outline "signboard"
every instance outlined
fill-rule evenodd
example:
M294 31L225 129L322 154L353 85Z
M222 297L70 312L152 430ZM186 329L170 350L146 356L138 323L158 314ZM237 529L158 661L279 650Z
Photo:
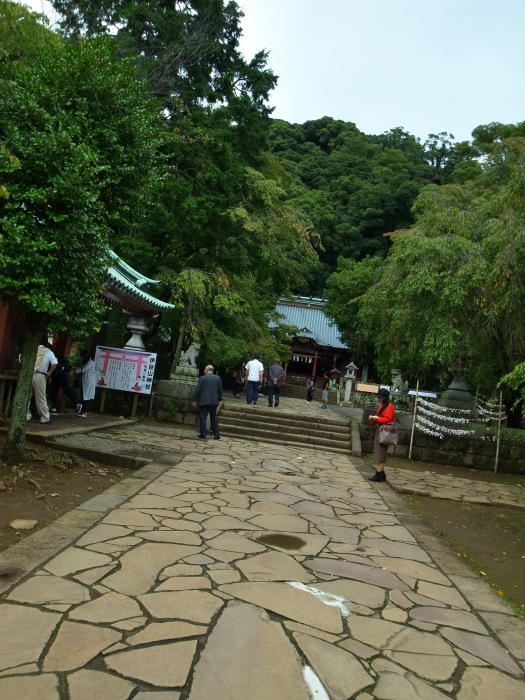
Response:
M358 383L356 387L356 390L360 392L370 393L377 394L378 391L380 387L379 385L375 384Z
M409 396L415 396L417 392L418 397L431 398L438 398L438 394L435 392L426 391L418 390L409 390L408 393Z
M138 351L101 346L97 346L95 356L96 380L97 386L101 388L121 390L138 394L151 394L157 354L144 351Z

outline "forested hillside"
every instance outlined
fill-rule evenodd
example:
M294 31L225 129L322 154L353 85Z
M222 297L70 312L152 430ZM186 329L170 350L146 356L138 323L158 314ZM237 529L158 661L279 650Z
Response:
M327 275L335 269L338 255L358 260L368 255L384 257L389 247L388 233L414 223L411 208L421 189L427 184L459 181L480 171L474 159L480 151L470 143L455 143L450 133L431 134L424 143L398 126L381 135L365 135L352 123L324 117L301 125L274 119L270 129L270 149L272 154L292 177L288 183L291 200L308 214L312 226L319 235L324 249L320 253L321 267L309 281L311 293L321 294Z
M267 357L288 356L290 330L269 322L279 295L302 294L329 297L331 311L357 360L375 362L385 374L395 365L410 377L443 377L454 360L472 364L473 374L491 388L504 372L513 372L525 359L523 268L517 270L514 250L523 251L523 151L525 125L487 124L473 130L472 141L457 143L446 130L421 141L398 125L380 135L364 134L353 123L326 117L296 125L271 118L271 92L277 81L264 50L246 58L239 50L243 14L239 4L222 0L152 0L143 4L128 0L53 0L61 19L61 31L50 31L41 17L8 0L0 0L0 143L1 295L23 302L19 284L39 285L40 293L27 294L28 307L47 328L70 328L79 318L78 301L53 282L57 273L90 262L82 283L86 323L99 324L98 290L103 282L104 250L108 245L145 274L163 280L159 293L177 307L150 331L170 363L176 364L182 347L194 338L201 342L206 361L226 366L244 359L257 350ZM28 266L23 275L12 264L17 257ZM100 257L81 252L101 249ZM516 388L523 376L513 374ZM491 356L490 372L483 364Z

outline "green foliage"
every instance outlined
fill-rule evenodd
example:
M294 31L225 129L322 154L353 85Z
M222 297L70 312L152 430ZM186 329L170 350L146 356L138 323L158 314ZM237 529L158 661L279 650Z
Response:
M358 262L347 258L339 257L337 270L328 278L325 296L327 300L326 311L336 322L342 337L351 350L354 360L367 363L373 360L374 352L374 335L370 336L358 316L362 297L375 282L380 273L383 262L382 258L376 257L367 257Z
M271 152L295 178L297 184L290 194L291 200L306 212L322 241L324 249L320 257L330 271L334 269L338 255L358 259L368 256L385 256L389 242L384 236L385 232L411 224L410 208L421 187L431 179L432 169L426 161L424 148L417 139L398 128L379 136L366 136L352 124L325 117L302 125L290 124L277 120L271 124Z
M155 170L156 112L147 100L130 64L114 61L110 47L103 41L87 41L80 44L51 44L39 53L39 61L34 63L12 62L7 64L0 90L0 111L5 117L0 123L0 140L19 158L19 168L1 161L2 178L9 192L9 199L0 202L1 243L0 252L0 289L4 298L16 298L20 311L43 316L57 329L97 324L100 313L98 294L104 286L107 263L105 252L114 226L127 225L138 210L139 195Z
M39 53L52 44L58 45L61 41L60 37L48 28L49 21L45 15L40 15L32 12L26 7L10 0L0 0L0 73L2 65L10 61L27 62L38 60Z
M110 40L88 40L66 43L39 24L39 16L3 3L0 7L0 18L9 20L1 25L4 35L17 11L21 17L15 28L21 32L20 49L0 56L2 70L0 80L0 179L3 195L0 200L0 296L15 305L21 324L22 364L13 405L13 413L4 455L10 462L21 458L25 436L25 417L39 336L47 329L87 334L100 324L102 308L100 293L106 286L107 252L117 228L129 230L144 211L144 202L160 179L157 152L160 108L146 94L144 85L136 79L133 62L116 60Z
M513 370L502 377L500 384L505 387L507 387L514 391L516 397L516 401L523 406L525 405L525 361L516 365Z
M149 210L133 231L133 239L122 226L115 239L117 251L146 273L163 278L177 312L162 321L160 337L169 340L170 351L176 362L182 347L197 339L202 343L201 360L221 364L243 360L258 346L278 347L267 328L267 314L273 310L278 296L302 284L307 270L315 269L317 237L299 206L289 203L284 188L292 179L276 159L265 153L269 123L268 96L277 79L266 66L267 54L261 51L248 61L239 52L242 12L235 2L188 0L178 3L159 0L144 4L123 0L107 2L55 0L54 8L62 13L63 26L69 35L112 33L111 39L121 54L132 57L147 81L151 93L162 99L167 130L161 148L170 165L169 175L155 193Z
M481 177L460 185L429 186L420 194L413 209L417 224L412 228L392 235L393 244L387 259L379 269L380 276L359 299L358 324L367 338L374 340L377 365L386 377L394 366L400 368L405 376L413 379L437 368L444 380L450 366L457 361L467 362L469 380L489 394L504 373L507 385L515 389L521 387L522 371L518 366L525 356L525 286L522 279L525 262L525 236L523 194L525 183L525 139L512 138L499 145L485 165ZM354 288L344 285L353 281L353 264L349 263L347 277L335 276L332 284L333 312L342 327L355 323L350 309L345 317L345 304L353 299Z

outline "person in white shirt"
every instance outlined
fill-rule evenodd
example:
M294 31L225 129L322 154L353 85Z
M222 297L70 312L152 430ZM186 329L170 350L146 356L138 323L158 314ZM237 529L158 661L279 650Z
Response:
M80 354L82 363L81 367L76 370L76 374L81 376L81 399L76 416L86 419L88 415L87 411L90 400L94 398L95 394L96 380L96 368L95 363L91 357L89 351L85 349Z
M259 389L263 381L264 366L259 360L259 354L256 353L253 360L250 360L245 367L245 376L247 385L246 392L246 403L256 405L259 394Z
M47 339L44 337L38 347L37 354L35 360L34 371L32 380L32 384L37 411L39 415L41 423L46 424L51 422L49 408L47 403L46 392L47 380L54 371L58 363L57 358L50 348ZM33 417L28 405L26 417L28 421Z

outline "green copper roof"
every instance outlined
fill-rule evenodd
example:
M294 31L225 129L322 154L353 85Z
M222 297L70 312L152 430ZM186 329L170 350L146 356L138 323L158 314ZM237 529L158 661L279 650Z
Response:
M159 280L154 280L143 275L124 262L114 251L109 251L109 255L113 260L113 264L108 269L107 273L109 285L117 289L120 293L137 301L147 310L154 311L164 311L175 308L173 305L162 301L152 296L142 289L144 287L149 284L159 284Z
M288 325L297 326L299 330L298 337L305 337L313 339L320 346L346 349L347 347L341 339L338 327L324 312L325 300L317 298L301 297L295 297L291 299L280 299L276 307L276 311L283 316L282 322Z

